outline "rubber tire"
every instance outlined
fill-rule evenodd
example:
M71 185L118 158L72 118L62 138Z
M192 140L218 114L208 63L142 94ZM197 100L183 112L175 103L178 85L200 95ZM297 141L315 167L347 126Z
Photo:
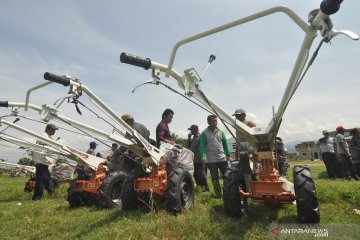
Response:
M315 184L312 177L311 172L308 166L295 165L293 171L294 183L294 187L296 198L298 221L301 223L319 223L320 221L319 205L318 202L315 189Z
M135 171L132 171L127 177L123 183L121 190L121 196L122 210L126 211L129 210L136 208L139 202L137 198L137 193L134 189L134 183L137 178L137 173L136 175Z
M195 192L193 180L191 174L187 171L185 167L180 166L173 169L168 176L168 183L166 191L166 201L165 201L167 209L170 213L175 213L173 214L179 213L186 209L190 208L194 203Z
M74 179L74 180L70 182L69 187L67 190L68 195L67 196L67 201L68 201L71 208L75 208L80 206L82 205L82 201L80 196L79 193L73 191L75 186L75 181L76 183L77 179Z
M121 171L114 171L109 173L107 177L103 180L99 190L99 198L98 200L100 205L105 207L112 208L121 208L121 199L120 197L121 193L122 185L125 180L127 176L127 174Z
M242 210L244 207L243 203L242 203L239 190L241 186L241 174L239 169L237 168L228 168L225 172L224 176L223 189L223 195L224 209L227 216L232 217L241 217L242 215Z

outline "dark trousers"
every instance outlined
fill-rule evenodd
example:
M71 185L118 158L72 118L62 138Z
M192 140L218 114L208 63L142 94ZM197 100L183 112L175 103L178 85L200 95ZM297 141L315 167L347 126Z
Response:
M43 164L36 164L36 180L34 194L32 199L35 200L37 200L41 198L42 196L44 187L50 194L53 192L53 188L54 188L48 168L48 166Z
M221 174L224 175L226 170L228 167L228 162L226 161L222 161L224 162L208 163L207 164L207 168L209 169L211 176L212 180L218 181L219 179L218 169L219 171L220 169Z
M221 189L219 181L219 177L218 170L220 169L222 176L224 175L226 170L228 167L228 162L226 161L222 161L224 162L208 163L207 162L207 166L210 172L211 176L212 182L216 196L217 198L221 197Z
M344 173L343 177L348 178L352 178L356 179L359 177L356 174L356 172L352 162L350 158L345 154L339 154L339 157L342 162L343 168L343 173Z
M208 190L208 184L206 176L206 165L204 164L198 163L194 163L194 176L193 174L196 184L199 186L205 187L206 190Z
M331 152L323 152L322 154L322 158L326 168L327 173L329 178L334 178L335 176L336 167L336 163L337 159L336 158L336 154Z

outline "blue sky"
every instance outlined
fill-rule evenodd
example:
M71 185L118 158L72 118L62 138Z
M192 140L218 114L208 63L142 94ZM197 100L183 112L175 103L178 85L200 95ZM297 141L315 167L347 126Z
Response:
M72 0L56 1L19 1L2 1L0 12L0 76L1 82L0 99L15 102L24 102L27 89L44 82L43 73L47 71L61 75L66 74L77 77L117 113L131 112L137 121L146 125L154 138L156 126L164 109L171 108L176 112L170 127L171 131L185 137L190 124L198 124L202 130L207 126L206 120L207 112L162 87L147 85L131 93L136 85L150 78L150 71L119 63L119 54L124 51L148 58L167 65L173 45L180 40L195 34L269 8L280 5L288 6L305 21L309 12L320 5L320 1L306 0L301 1L279 0L268 1L252 0L215 1L211 0L183 1L116 1ZM180 48L174 67L178 72L193 66L199 73L205 68L209 55L213 53L217 57L206 73L201 86L209 98L229 113L241 107L246 109L250 118L260 126L267 126L272 116L272 106L278 106L305 34L287 16L278 13L192 43ZM360 47L360 42L340 36L333 39L332 44L325 44L321 49L318 57L301 84L284 115L279 134L287 142L295 140L312 140L320 137L323 129L333 130L338 124L348 128L360 125L360 114L358 110ZM360 23L357 11L360 7L360 1L343 1L340 11L331 17L335 30L348 29L360 35ZM31 102L38 105L54 103L56 99L66 94L69 89L53 84L31 96ZM84 111L84 116L78 116L72 104L65 104L60 108L61 114L107 131L112 129ZM58 131L58 135L69 144L86 151L90 138ZM24 153L0 145L0 150L6 159ZM21 120L18 124L42 132L45 126ZM163 77L161 81L180 90L173 79ZM39 119L37 114L25 111L24 115ZM311 55L320 40L318 35L311 50ZM0 109L0 116L8 114L10 109ZM108 147L99 145L100 150ZM81 100L88 101L85 96ZM8 134L16 134L7 130Z

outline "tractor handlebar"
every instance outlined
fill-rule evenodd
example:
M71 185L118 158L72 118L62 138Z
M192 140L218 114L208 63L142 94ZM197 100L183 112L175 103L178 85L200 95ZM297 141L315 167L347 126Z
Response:
M8 101L0 101L0 107L4 107L8 108L9 106Z
M122 52L120 55L120 62L136 66L144 68L146 70L148 70L151 66L151 60L148 58L144 58L134 55L128 53Z
M320 5L320 8L323 13L327 15L331 15L335 13L339 10L340 6L340 4L344 1L342 0L323 0Z
M61 76L57 75L47 72L45 72L44 75L44 79L49 81L61 84L65 86L69 86L70 84L70 79L66 78L65 76Z

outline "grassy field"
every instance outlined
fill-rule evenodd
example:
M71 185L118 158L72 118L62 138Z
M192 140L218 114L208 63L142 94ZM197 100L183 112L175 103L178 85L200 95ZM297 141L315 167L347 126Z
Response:
M253 239L341 239L360 239L360 231L357 226L360 222L360 216L352 213L352 209L360 209L360 182L341 180L328 180L322 161L315 162L305 161L296 164L308 164L312 171L320 204L321 224L316 226L317 229L325 229L328 233L328 237L314 237L314 234L306 234L294 233L277 236L269 231L275 227L282 226L282 228L299 228L288 224L296 224L296 205L284 205L281 209L271 210L259 203L249 203L248 220L225 217L222 199L215 199L213 193L207 194L197 190L194 207L180 215L174 216L162 210L155 212L132 211L126 212L95 207L83 207L75 209L70 209L66 200L66 194L67 184L61 186L53 196L45 195L41 201L31 202L32 193L22 192L26 178L11 178L4 176L0 176L0 239ZM289 170L288 180L292 180L292 166Z

